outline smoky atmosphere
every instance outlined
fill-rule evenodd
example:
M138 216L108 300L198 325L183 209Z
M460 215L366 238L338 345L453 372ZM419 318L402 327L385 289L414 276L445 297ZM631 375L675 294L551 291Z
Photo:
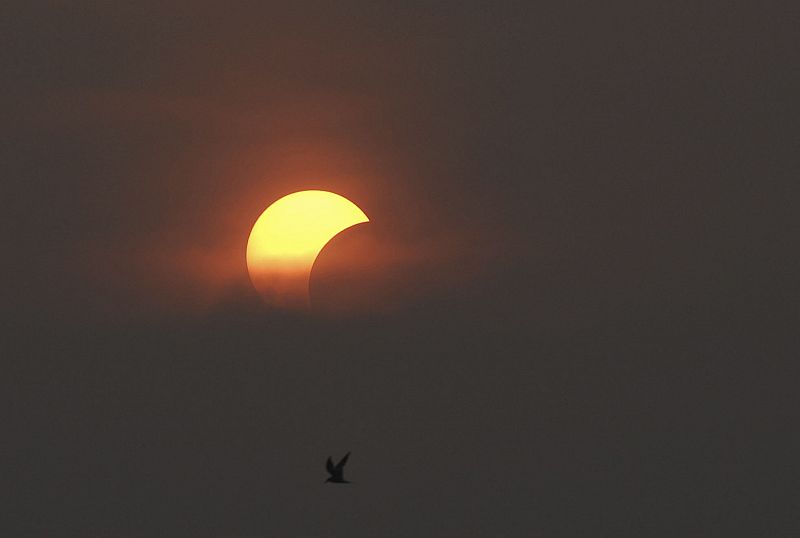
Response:
M282 537L791 537L800 534L800 372L797 191L800 135L797 8L787 3L669 2L358 2L11 2L0 6L0 181L3 293L0 302L0 386L3 396L0 535L19 538Z

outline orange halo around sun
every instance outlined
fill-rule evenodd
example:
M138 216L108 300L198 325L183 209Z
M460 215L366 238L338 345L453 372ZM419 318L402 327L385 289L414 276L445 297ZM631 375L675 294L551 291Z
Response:
M351 201L334 193L318 190L309 190L292 193L281 198L269 206L256 221L249 236L246 255L249 274L254 287L268 302L277 306L293 308L307 308L309 303L309 279L312 267L317 256L324 247L335 235L352 226L369 220L362 210Z

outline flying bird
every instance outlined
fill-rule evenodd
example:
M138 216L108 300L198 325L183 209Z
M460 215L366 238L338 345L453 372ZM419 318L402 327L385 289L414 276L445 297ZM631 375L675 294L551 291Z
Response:
M326 470L331 476L325 482L338 483L351 483L343 478L343 473L344 467L350 455L349 451L335 466L330 456L328 458L326 464Z

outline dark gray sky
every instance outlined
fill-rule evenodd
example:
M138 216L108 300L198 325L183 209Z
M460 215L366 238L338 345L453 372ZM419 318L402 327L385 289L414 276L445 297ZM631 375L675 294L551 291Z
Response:
M487 536L783 536L800 527L798 440L797 244L798 94L796 7L770 4L612 2L590 7L563 3L322 3L206 2L116 3L11 1L0 7L0 190L3 213L2 390L6 398L2 457L4 533L10 536L234 536ZM318 297L336 297L344 289L392 303L391 312L321 318L275 312L262 304L247 282L243 253L250 227L263 209L281 194L318 187L346 195L371 215L371 224L336 239L320 258L331 262L365 243L384 269L383 279L314 280ZM323 486L325 458L350 451L349 487Z

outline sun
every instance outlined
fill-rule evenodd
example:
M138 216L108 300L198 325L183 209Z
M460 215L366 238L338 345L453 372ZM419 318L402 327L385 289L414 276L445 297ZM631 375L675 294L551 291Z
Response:
M284 196L269 206L256 221L249 235L246 255L248 271L254 287L268 302L277 306L303 309L308 307L309 301L308 289L310 273L317 255L334 236L351 226L370 221L359 207L346 198L331 192L319 190L306 190Z

